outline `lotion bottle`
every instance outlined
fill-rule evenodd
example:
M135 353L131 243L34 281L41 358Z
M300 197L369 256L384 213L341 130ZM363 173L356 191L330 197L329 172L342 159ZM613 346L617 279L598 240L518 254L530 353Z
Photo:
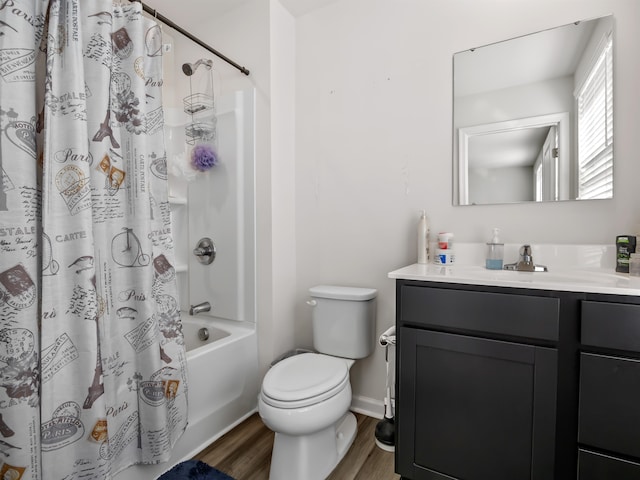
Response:
M499 237L499 229L494 227L491 241L487 243L486 268L492 270L502 270L503 264L504 244L500 242Z
M422 210L421 216L418 225L418 263L423 264L427 264L429 259L429 230L428 219L427 221L425 210Z

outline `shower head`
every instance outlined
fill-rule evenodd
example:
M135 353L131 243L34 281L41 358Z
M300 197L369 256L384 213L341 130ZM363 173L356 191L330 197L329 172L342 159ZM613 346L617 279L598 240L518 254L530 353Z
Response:
M213 64L213 60L202 59L198 59L194 64L190 63L184 63L182 66L182 70L185 75L190 76L194 74L197 69L200 65L204 65L207 69L211 69Z

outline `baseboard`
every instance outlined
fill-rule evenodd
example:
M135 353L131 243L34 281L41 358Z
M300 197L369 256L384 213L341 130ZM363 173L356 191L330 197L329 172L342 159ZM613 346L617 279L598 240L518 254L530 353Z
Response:
M354 412L369 416L375 418L382 419L384 416L384 403L383 401L367 397L353 395L350 410Z

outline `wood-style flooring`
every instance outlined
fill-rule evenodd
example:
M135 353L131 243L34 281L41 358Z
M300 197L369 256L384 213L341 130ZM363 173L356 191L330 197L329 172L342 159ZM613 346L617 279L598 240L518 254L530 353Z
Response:
M274 433L263 424L258 414L254 414L194 457L239 480L268 480ZM400 476L394 473L394 453L381 450L375 445L374 434L377 419L356 413L358 424L358 432L353 444L341 462L327 480L400 480Z

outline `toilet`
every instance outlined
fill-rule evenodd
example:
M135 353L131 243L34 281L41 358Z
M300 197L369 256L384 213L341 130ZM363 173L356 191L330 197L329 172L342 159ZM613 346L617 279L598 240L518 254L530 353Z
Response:
M309 289L311 299L306 303L312 307L313 344L317 353L304 353L291 356L275 364L267 373L263 381L259 401L259 413L266 426L275 432L275 436L271 462L270 480L289 480L294 479L323 480L330 474L350 447L356 435L357 426L355 416L349 410L352 395L349 374L350 369L356 359L364 358L371 354L375 343L375 289L321 285Z

